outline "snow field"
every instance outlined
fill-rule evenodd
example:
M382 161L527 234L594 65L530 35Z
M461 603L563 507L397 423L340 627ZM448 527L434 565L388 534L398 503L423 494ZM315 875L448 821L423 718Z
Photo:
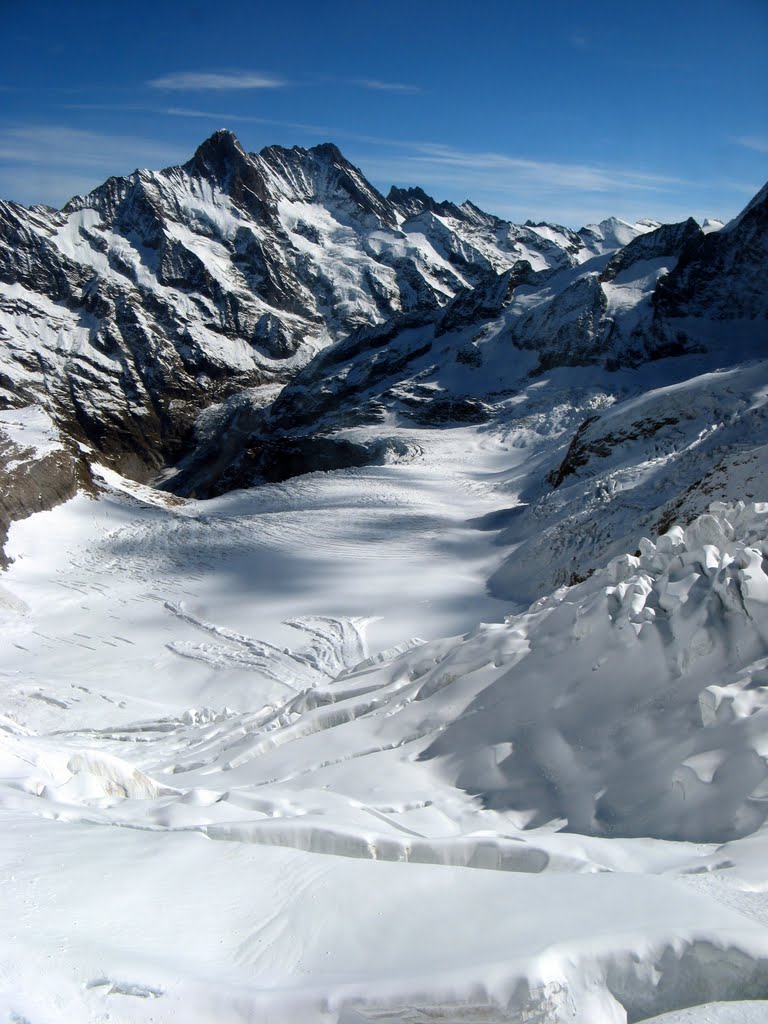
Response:
M5 702L0 727L0 862L3 866L2 1009L30 1021L416 1022L426 1020L622 1024L701 1002L768 997L768 917L764 903L768 599L766 505L719 505L684 530L678 528L520 612L485 596L483 582L502 556L493 531L470 525L511 501L510 484L535 454L503 444L492 432L465 428L433 432L419 462L307 477L205 502L182 502L104 472L105 490L97 502L83 496L13 526L0 615Z

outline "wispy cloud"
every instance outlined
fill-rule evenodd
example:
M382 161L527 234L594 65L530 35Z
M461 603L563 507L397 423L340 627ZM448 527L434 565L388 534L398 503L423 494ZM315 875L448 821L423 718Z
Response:
M340 135L327 126L247 115L224 111L211 111L176 106L170 107L138 105L104 104L86 103L88 104L62 104L60 109L111 112L137 112L155 115L214 121L226 127L232 124L250 124L280 127L326 137Z
M452 176L459 174L475 178L490 175L498 182L506 180L514 183L514 187L533 186L538 190L543 188L562 189L567 188L593 192L604 192L622 190L668 191L677 187L692 184L685 179L652 173L637 169L536 160L491 152L472 153L437 144L420 144L411 160L422 165L429 165Z
M510 191L532 188L538 191L549 188L554 190L575 189L597 193L630 189L641 191L676 191L693 183L689 179L667 174L659 174L642 169L603 164L577 164L539 160L486 151L478 153L439 143L336 131L334 137L400 151L390 156L374 157L372 162L398 170L400 180L422 181L415 174L422 173L424 179L449 183L466 182L468 189L474 184L493 182L497 188Z
M147 85L155 89L185 91L221 91L267 89L274 89L286 86L288 82L269 74L250 71L228 71L226 72L175 72L148 81Z
M43 163L49 165L85 166L109 169L130 165L131 169L137 167L137 161L145 161L146 166L168 164L182 155L178 149L157 141L132 135L113 135L53 125L27 127L10 127L0 131L0 160L29 163Z
M586 48L589 44L588 38L584 32L577 30L571 33L568 40L570 45L575 48L580 49Z
M448 198L459 202L466 197L485 209L516 221L545 219L577 227L613 214L628 220L650 217L665 221L678 221L689 217L719 216L728 219L742 204L740 187L731 182L732 201L724 205L721 182L690 182L682 177L657 173L647 168L602 164L584 164L535 159L496 152L472 152L434 143L388 141L393 149L376 152L369 148L375 140L369 137L363 145L351 145L349 154L378 187L385 189L392 183L400 185L420 184L439 199Z
M74 196L87 194L103 182L105 176L97 174L90 175L58 171L53 175L45 170L42 166L32 167L21 165L0 165L0 197L12 197L12 201L28 206L39 205L61 208Z
M764 182L754 182L738 181L730 179L719 179L719 180L709 183L708 187L712 188L725 193L732 193L745 196L754 197L759 190L763 187Z
M731 217L755 190L752 185L735 181L690 182L681 177L657 173L652 168L549 160L492 151L475 152L439 143L353 133L318 125L182 106L129 107L89 104L88 109L140 110L158 116L215 122L215 126L273 126L308 135L334 139L377 186L420 184L439 199L470 199L483 208L516 221L529 218L554 220L577 227L612 213L629 220L647 216L676 221L689 215ZM131 172L136 166L161 167L184 162L190 155L191 147L178 148L152 138L87 131L60 125L0 126L0 193L28 203L43 202L60 205L73 194L89 191L110 175ZM272 133L254 131L254 141ZM749 138L752 143L767 140Z
M761 153L768 153L768 136L742 136L733 140L739 145Z
M422 91L420 87L410 84L395 82L390 82L374 79L362 79L355 80L355 84L370 90L391 92L398 93L407 93L414 94Z
M12 126L0 130L0 196L11 195L19 201L27 203L43 202L60 205L76 193L84 193L97 186L109 175L132 172L137 166L158 167L179 163L190 155L174 147L154 140L132 135L110 135L57 125L39 125L30 127Z
M288 128L313 134L326 136L332 133L328 127L296 122L223 112L216 112L185 108L171 107L156 110L152 112L170 116L218 121L223 124L234 123L245 123L267 125Z

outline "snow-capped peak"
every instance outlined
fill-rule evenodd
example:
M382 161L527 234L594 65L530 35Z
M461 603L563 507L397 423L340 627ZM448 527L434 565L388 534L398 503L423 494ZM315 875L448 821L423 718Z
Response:
M724 222L717 218L708 218L703 219L701 226L703 231L707 234L719 230L724 227Z
M600 254L623 247L639 235L653 230L659 226L658 222L645 219L632 224L612 216L600 222L586 225L578 232L585 240L587 246L595 252Z

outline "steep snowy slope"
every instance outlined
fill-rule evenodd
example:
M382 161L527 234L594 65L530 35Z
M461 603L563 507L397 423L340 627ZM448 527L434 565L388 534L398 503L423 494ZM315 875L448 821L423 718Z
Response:
M768 183L734 220L719 231L709 232L702 238L692 238L681 256L678 266L659 290L657 305L660 312L670 318L703 317L730 320L738 318L765 320L768 315L768 302L765 285L765 267L768 256Z
M473 266L485 258L486 268L501 272L515 260L525 259L537 270L574 266L594 256L612 252L628 244L631 240L660 226L658 222L645 220L633 225L614 218L585 227L577 232L560 225L529 221L522 225L512 224L481 210L468 200L460 205L447 202L437 202L418 187L406 189L393 187L387 196L400 215L407 230L413 230L418 224L432 240L444 241L456 262L469 255Z
M764 189L722 233L703 235L688 224L676 233L683 250L675 267L660 279L650 298L650 317L647 300L628 337L659 346L655 355L689 351L691 355L663 361L641 370L637 380L610 389L609 408L589 410L565 451L521 498L527 505L501 537L503 543L515 544L514 555L492 581L493 592L512 598L526 592L527 563L544 572L542 591L588 574L600 561L627 548L632 529L663 531L672 521L687 520L705 511L712 499L757 498L766 492L766 458L768 439L765 399L768 377L765 360L768 326L764 284L768 270L768 196ZM608 266L619 268L617 275L604 271L601 280L615 311L623 307L617 286L634 272L623 265L633 249L640 257L653 236L648 234L614 256ZM655 267L641 261L636 266Z

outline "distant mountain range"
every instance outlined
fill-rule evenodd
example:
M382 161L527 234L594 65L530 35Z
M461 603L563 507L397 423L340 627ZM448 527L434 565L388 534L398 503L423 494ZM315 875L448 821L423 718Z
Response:
M0 493L0 527L92 485L90 463L101 462L141 481L160 477L168 490L202 496L317 469L409 456L395 446L353 435L355 428L396 415L417 423L496 422L512 430L550 430L562 436L562 461L542 472L542 489L526 514L539 532L576 514L563 496L586 508L578 482L621 458L632 438L664 449L673 428L683 449L692 442L686 431L713 428L701 410L717 388L694 383L679 393L685 410L659 412L671 402L657 388L762 354L767 339L768 190L762 191L730 225L608 220L576 230L544 223L511 224L466 203L437 202L419 188L393 189L385 197L330 143L307 149L271 147L249 155L229 131L219 131L204 142L186 165L111 179L85 197L75 197L61 210L0 202L0 453L6 462ZM651 505L657 520L674 507L688 509L692 483L716 472L723 432L703 444L711 455L656 494ZM600 542L583 557L566 548L567 578L587 572ZM743 441L732 421L746 411L724 388L723 409L735 444ZM720 494L728 469L707 490ZM634 396L625 418L618 413L627 397Z

